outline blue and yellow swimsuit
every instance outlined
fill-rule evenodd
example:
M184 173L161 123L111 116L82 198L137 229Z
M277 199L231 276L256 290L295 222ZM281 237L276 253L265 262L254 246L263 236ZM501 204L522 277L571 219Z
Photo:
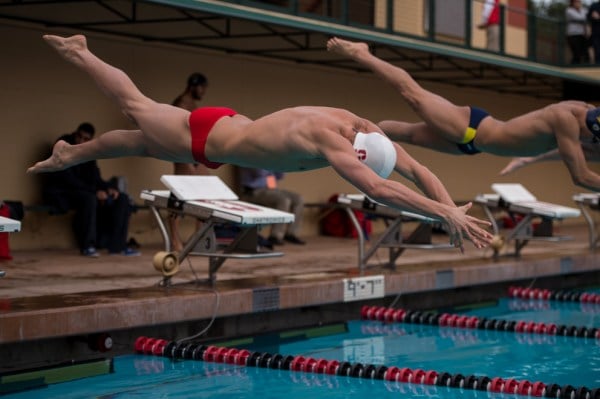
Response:
M457 144L457 146L461 152L466 153L464 154L472 155L480 153L481 151L475 147L474 142L478 127L482 120L490 115L482 109L474 107L470 107L470 117L469 124L466 130L462 142Z

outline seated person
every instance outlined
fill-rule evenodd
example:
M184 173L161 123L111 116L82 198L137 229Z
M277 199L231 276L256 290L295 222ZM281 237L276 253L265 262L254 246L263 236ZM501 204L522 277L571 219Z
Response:
M74 208L73 229L81 254L90 257L98 257L97 248L106 248L110 254L119 254L127 256L141 255L138 251L127 247L128 226L131 209L129 196L125 193L119 192L117 188L102 179L96 161L88 161L57 172L49 173L43 177L43 198L45 203L54 207L56 212L63 213ZM75 132L61 136L58 140L63 140L70 144L79 144L92 140L95 132L94 126L89 123L82 123Z
M268 240L271 245L280 245L284 244L284 240L291 243L302 245L306 243L297 236L300 229L302 221L303 204L304 204L302 197L297 193L281 189L277 187L277 182L284 177L284 173L271 171L263 169L247 168L240 168L240 181L242 188L242 199L249 202L295 214L295 222L287 224L275 224L271 226L271 232Z

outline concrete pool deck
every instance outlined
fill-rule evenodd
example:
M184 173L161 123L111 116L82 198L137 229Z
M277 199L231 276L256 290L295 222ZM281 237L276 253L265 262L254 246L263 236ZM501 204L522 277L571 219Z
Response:
M160 286L162 276L152 267L152 257L162 248L142 247L140 257L127 257L102 255L98 258L86 258L71 250L13 251L14 259L0 264L7 276L0 279L0 358L7 359L2 366L5 370L22 363L16 352L69 338L78 338L71 343L94 334L109 333L126 351L136 333L167 334L173 339L184 336L213 318L218 320L237 319L236 328L222 322L212 333L213 338L256 332L246 324L251 316L261 317L263 331L267 328L281 329L302 323L302 312L307 309L352 310L350 314L357 318L356 309L360 301L345 301L345 279L361 277L357 264L356 240L319 236L308 237L306 247L287 244L276 249L285 252L283 257L250 260L228 259L218 273L215 287L196 280L207 278L208 260L203 257L192 257L182 263L180 272L173 277L171 287ZM467 244L464 255L458 249L408 250L398 258L395 269L374 265L388 257L386 250L380 249L363 275L383 284L382 294L387 297L418 295L430 298L435 291L445 292L448 304L453 302L446 293L479 287L522 281L533 283L545 278L556 279L555 284L569 286L568 276L584 276L579 279L591 284L599 281L599 255L589 249L586 226L560 226L560 233L572 236L573 240L557 242L531 241L522 250L521 257L505 256L493 260L491 249L478 250ZM349 315L325 316L321 313L313 316L324 322ZM434 241L444 242L448 238L444 235L434 235ZM424 306L445 303L440 299L436 302L419 302Z

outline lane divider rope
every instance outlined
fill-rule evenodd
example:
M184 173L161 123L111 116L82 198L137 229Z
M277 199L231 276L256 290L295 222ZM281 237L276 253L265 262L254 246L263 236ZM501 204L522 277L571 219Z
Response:
M567 302L576 302L600 304L600 294L595 293L564 290L552 291L548 289L531 288L515 286L510 286L508 289L508 293L509 297L523 299L534 299L546 301L553 300Z
M425 385L431 385L519 395L563 399L600 399L600 387L592 390L586 387L574 387L570 385L547 384L540 382L531 382L526 380L504 379L496 377L456 374L419 369L401 368L394 366L375 365L300 356L255 352L243 349L205 345L199 343L170 341L142 336L135 340L134 349L137 353L177 359L197 360L216 363L222 363L250 367L257 367L311 373L324 374Z
M415 311L398 308L390 308L364 305L361 309L361 318L367 320L375 320L385 322L394 322L435 325L443 327L447 327L479 329L503 331L519 333L540 334L567 336L579 338L595 338L600 340L600 329L593 327L589 328L584 326L571 326L560 324L526 321L519 321L498 319L447 313L439 313Z

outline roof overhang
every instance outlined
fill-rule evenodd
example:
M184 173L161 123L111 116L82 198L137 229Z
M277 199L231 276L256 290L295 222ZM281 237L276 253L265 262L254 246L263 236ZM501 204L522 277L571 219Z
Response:
M377 56L407 70L416 80L447 83L459 86L558 100L563 98L566 84L598 86L598 79L576 73L570 69L536 63L525 60L412 37L397 35L360 26L347 26L331 20L291 14L276 8L253 7L249 1L242 4L210 0L143 0L0 0L0 19L55 28L65 28L84 33L94 32L144 41L152 41L230 53L238 53L297 63L305 63L367 72L364 68L353 62L327 52L325 46L327 39L335 35L368 42Z

